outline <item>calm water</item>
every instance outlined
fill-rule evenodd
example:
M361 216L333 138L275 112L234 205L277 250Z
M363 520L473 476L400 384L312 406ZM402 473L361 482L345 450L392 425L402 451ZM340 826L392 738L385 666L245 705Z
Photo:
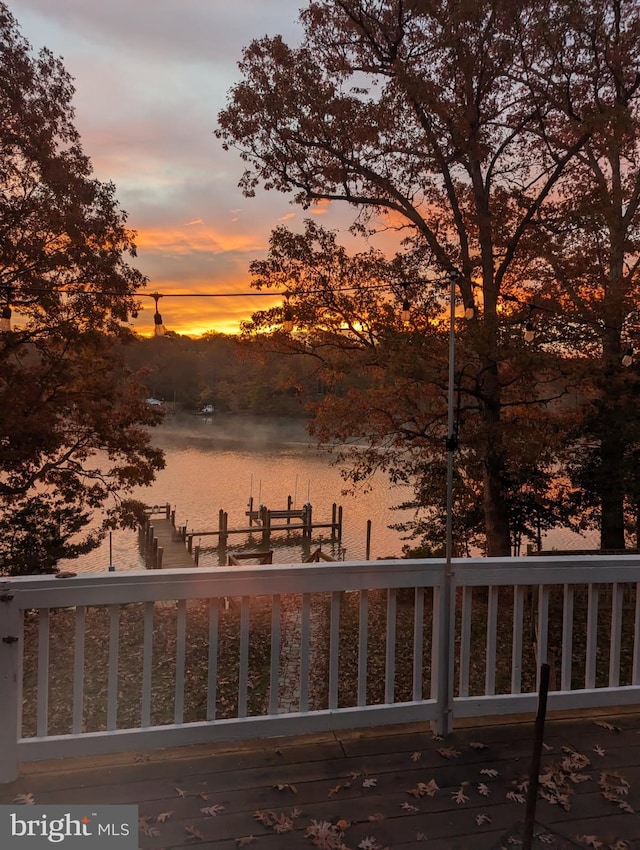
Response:
M252 420L218 417L193 417L169 419L153 433L153 442L165 451L166 465L151 488L142 488L133 494L148 504L169 504L176 509L176 523L200 531L218 528L218 510L227 510L229 528L247 526L245 513L251 495L255 506L261 503L274 510L286 508L287 497L291 496L297 509L307 502L312 503L314 522L330 522L333 502L343 506L343 552L333 554L356 560L365 558L367 519L372 521L371 559L401 555L403 541L400 533L389 529L387 525L401 520L404 513L391 509L410 495L409 490L390 486L383 476L373 480L373 491L356 495L342 495L344 484L329 455L312 446L302 423L294 421ZM144 568L144 563L138 550L137 535L127 531L112 533L113 562L117 570ZM68 566L84 571L103 571L109 563L109 540L98 549ZM274 534L271 542L275 563L300 562L302 553L301 544L285 545L287 539ZM202 553L200 565L213 566L219 563L217 550L213 548ZM324 534L323 550L332 553L328 530L314 532L314 544ZM231 547L246 543L244 536L230 536ZM202 544L209 544L216 538L202 538ZM260 539L257 535L254 548L260 548Z
M245 513L251 495L255 506L263 504L274 510L285 508L290 495L297 509L307 502L312 503L314 522L330 522L333 502L343 506L342 551L331 546L328 530L314 532L314 549L324 533L323 550L337 557L353 560L365 559L367 520L372 522L370 558L374 559L401 555L404 541L401 534L387 526L411 515L392 508L411 496L409 488L391 487L383 475L373 479L372 491L355 495L342 495L344 484L329 455L312 446L301 422L215 417L172 417L154 431L153 442L165 451L166 465L151 488L141 488L133 494L148 504L163 505L168 502L176 509L176 523L197 531L217 529L219 509L227 511L229 528L247 527ZM136 534L127 530L112 533L112 561L117 570L142 569L144 565ZM597 535L590 534L583 538L561 528L543 537L543 547L564 549L597 547ZM296 563L304 559L301 541L288 541L283 535L273 535L271 542L275 563ZM104 571L109 565L109 542L107 538L100 548L78 560L64 565L80 571ZM258 534L249 542L245 536L232 535L229 540L231 548L262 548ZM204 567L223 563L216 548L203 549L200 562ZM194 539L194 544L210 545L216 538Z

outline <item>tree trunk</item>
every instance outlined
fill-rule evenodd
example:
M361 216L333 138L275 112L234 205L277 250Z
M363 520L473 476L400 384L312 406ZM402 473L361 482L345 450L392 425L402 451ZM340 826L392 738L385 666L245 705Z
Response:
M487 553L489 557L504 556L508 557L511 553L511 540L507 501L504 489L504 450L502 436L502 395L496 360L488 360L485 368L482 382L483 416L486 438L483 463L483 506L484 510Z
M603 437L600 446L600 464L599 477L601 508L601 533L600 548L605 549L625 549L624 506L625 483L623 467L625 451L621 440L614 432Z

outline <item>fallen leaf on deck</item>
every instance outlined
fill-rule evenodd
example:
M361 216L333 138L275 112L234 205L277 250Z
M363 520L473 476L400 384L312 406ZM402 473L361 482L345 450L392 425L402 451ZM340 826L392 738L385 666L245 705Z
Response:
M480 742L473 741L469 743L470 747L477 750L483 750L488 748L487 745Z
M434 778L427 783L420 782L416 787L411 789L407 792L415 797L419 797L428 796L433 797L438 790L440 790Z
M416 813L420 810L417 807L407 802L405 802L400 805L402 809L411 813Z
M330 798L340 791L344 789L348 789L352 786L350 782L344 782L346 783L339 784L335 786L330 788L328 795Z
M507 799L520 804L524 804L526 800L525 796L523 794L511 791L506 794Z
M214 817L224 811L224 807L219 805L212 805L212 806L201 808L200 812Z
M340 850L344 846L343 839L343 833L333 824L327 821L318 821L314 819L307 828L305 833L305 837L311 839L312 843L321 850Z
M189 825L184 827L187 834L188 838L187 840L194 839L200 840L204 840L204 836L194 825Z
M465 794L461 786L460 789L451 793L451 797L453 801L457 804L462 804L468 801L469 797Z
M600 773L599 784L600 788L604 791L612 792L617 795L628 795L630 786L629 783L618 771L603 771Z
M478 826L486 825L491 823L491 817L486 814L482 813L477 815L475 819Z
M33 794L29 792L24 794L19 794L13 799L13 803L21 805L35 805L35 799Z
M485 768L480 770L480 774L483 775L493 778L498 777L499 773L496 769L490 768Z
M411 758L412 761L415 762L419 761L421 759L422 753L418 751L412 753Z
M597 745L593 748L593 750L596 754L600 756L604 756L606 752L601 746Z
M208 801L209 797L207 793L205 792L199 792L198 795L200 798L206 801Z
M156 821L159 823L163 823L167 821L171 816L174 812L173 811L163 812L158 815L157 814Z
M184 797L186 796L186 792L182 789L177 787L175 787L175 791L178 793L179 797L185 798Z
M426 841L428 840L426 834L419 832L416 836L416 840L419 841Z
M350 822L344 819L341 819L336 822L336 826L341 830L343 831L347 829L351 826Z
M275 784L273 787L280 791L290 791L293 793L297 793L296 786L291 784L285 783L280 784Z
M381 845L372 837L365 837L358 845L359 850L382 850Z
M247 836L241 837L235 839L235 842L238 847L246 846L256 841L255 836L251 835Z
M481 795L486 797L490 796L491 792L488 786L484 783L480 783L477 787L478 793Z
M363 780L362 785L363 788L371 788L376 786L377 784L377 779L375 778L368 778Z
M132 757L134 762L147 762L150 760L150 756L148 754L138 753L132 753Z
M607 730L607 731L621 733L621 728L605 721L594 721L595 725L597 725Z
M368 816L368 820L372 822L377 822L385 819L383 814L379 812L376 812Z
M599 850L604 846L602 842L594 835L577 835L575 840L587 847L593 848L595 850Z
M458 758L461 754L461 752L451 747L444 747L442 748L438 748L437 751L441 756L447 759Z
M149 823L150 817L148 816L146 817L139 817L138 821L138 825L139 831L148 836L152 837L156 837L160 835L160 831Z

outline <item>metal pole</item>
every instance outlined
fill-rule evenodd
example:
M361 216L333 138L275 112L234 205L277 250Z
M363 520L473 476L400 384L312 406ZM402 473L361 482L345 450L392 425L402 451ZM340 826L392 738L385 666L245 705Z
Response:
M438 682L438 699L442 707L439 734L448 734L452 727L453 701L453 647L452 632L454 619L452 614L453 602L453 582L454 576L452 564L453 538L453 479L455 442L454 423L455 401L455 314L457 274L450 274L450 320L448 370L448 405L446 449L447 455L446 510L445 568L440 628L440 658Z
M523 850L531 850L534 834L535 816L539 783L539 779L548 693L550 668L549 664L542 664L540 671L540 682L537 714L535 724L535 735L531 766L529 776L529 782L526 805L525 824L523 838Z

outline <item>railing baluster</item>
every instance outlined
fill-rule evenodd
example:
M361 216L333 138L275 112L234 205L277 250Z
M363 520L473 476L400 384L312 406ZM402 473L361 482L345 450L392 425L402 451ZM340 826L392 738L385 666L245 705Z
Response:
M77 606L75 610L74 660L73 681L73 699L72 732L77 734L82 732L83 720L84 680L85 634L86 606Z
M329 709L337 708L338 702L338 675L339 653L339 631L340 609L340 600L341 594L338 590L331 593L330 618L330 641L329 664Z
M618 687L620 679L620 666L623 604L623 585L615 582L612 586L612 604L611 623L610 644L609 667L609 687Z
M151 703L152 681L152 666L154 602L146 602L144 606L143 645L142 697L141 710L141 723L142 727L147 727L151 725Z
M116 730L117 720L118 694L118 673L119 651L119 615L120 609L119 605L109 605L109 619L110 623L109 634L109 638L108 681L107 716L107 730Z
M37 697L38 701L37 712L37 734L41 737L47 735L48 729L49 670L49 643L50 609L46 608L40 610L39 615L38 644L38 676Z
M563 615L562 638L561 684L561 690L566 691L571 690L573 643L574 592L574 584L565 584L563 596Z
M467 697L469 693L470 655L471 631L471 619L473 603L473 589L470 585L462 588L461 613L461 630L459 664L459 696L463 697Z
M359 591L359 622L358 665L358 705L362 706L366 705L367 699L367 670L368 648L368 590L364 589Z
M485 676L485 695L495 695L495 685L496 677L495 673L496 663L497 629L498 605L498 598L499 588L491 585L488 589L487 620L486 649Z
M512 634L511 677L511 694L521 694L522 678L523 631L525 586L521 585L515 585L513 591L513 611Z
M540 666L548 662L548 624L549 602L549 585L540 585L538 592L538 609L537 632L536 638L537 644L536 673L536 689L540 690Z
M177 602L176 625L176 663L175 686L174 715L174 721L177 725L183 723L184 717L184 695L185 673L186 645L186 599L181 599Z
M269 714L278 714L279 696L280 665L281 629L281 596L276 594L272 596L271 637L270 687L269 706Z
M636 583L635 588L635 604L633 652L632 671L632 685L640 685L640 583Z
M441 594L440 587L433 587L433 602L431 628L431 678L430 683L431 699L438 699L442 696L438 693L439 674L441 660L440 657L440 607L440 598Z
M587 634L586 662L585 667L585 688L590 689L595 688L596 678L597 638L598 609L599 593L599 585L594 583L588 586Z
M209 630L208 653L207 694L207 721L215 720L216 714L217 682L218 638L218 628L219 610L220 598L211 598L209 601Z
M17 737L21 738L23 734L23 718L24 710L23 706L24 652L24 610L20 609L18 613L19 625L18 633L19 639L17 666L17 709ZM15 619L15 611L11 611L9 615L3 619L3 624L6 628L10 628L9 622ZM9 712L0 712L0 717L7 716ZM3 750L0 745L0 752Z
M312 650L310 638L311 632L311 595L308 593L303 593L302 598L301 627L300 666L300 703L299 710L302 712L308 711L309 707L308 699L309 695L309 680L310 658Z
M242 596L241 601L239 667L238 717L247 717L248 668L249 633L250 625L250 596Z
M423 686L422 682L423 670L424 621L424 588L420 587L416 587L414 597L414 621L413 646L412 699L416 701L423 699Z
M395 653L396 631L396 588L387 588L386 641L385 664L385 703L390 704L394 702L395 682Z

